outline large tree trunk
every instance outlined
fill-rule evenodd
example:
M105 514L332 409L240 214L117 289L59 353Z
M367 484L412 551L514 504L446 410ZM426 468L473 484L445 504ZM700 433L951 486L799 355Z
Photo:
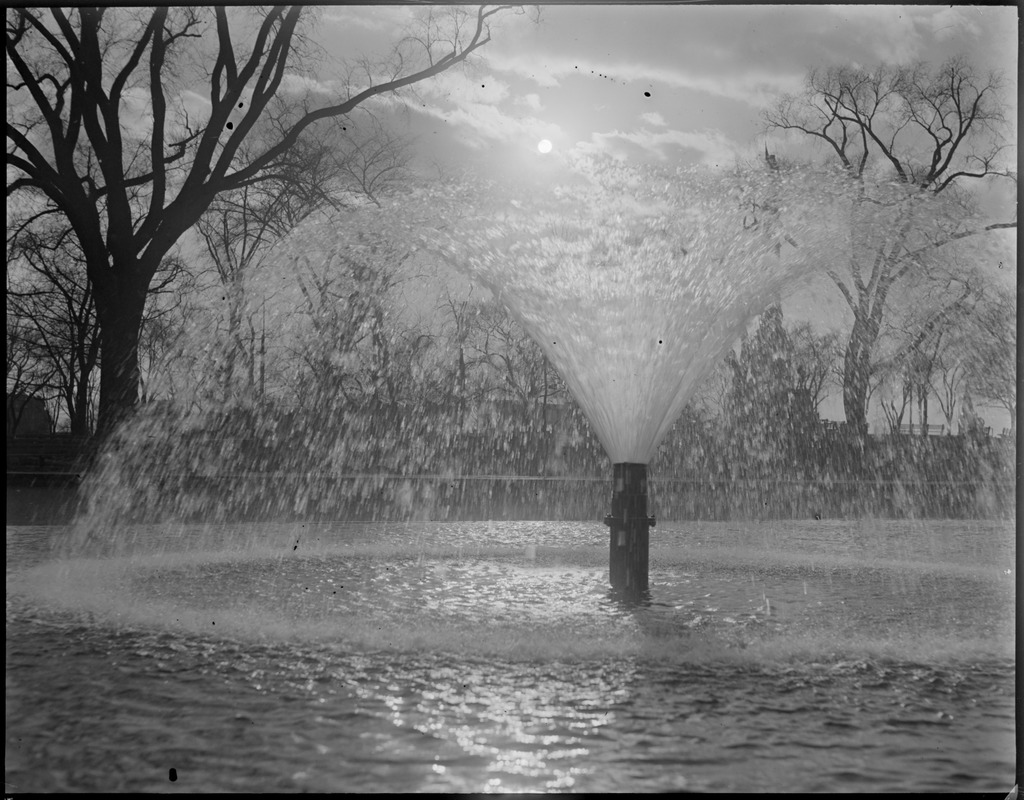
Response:
M917 385L918 406L920 421L920 429L921 435L927 437L928 433L928 385L922 382Z
M81 340L78 345L78 376L69 407L70 428L72 435L85 437L90 434L90 403L94 389L94 377L99 359L99 331L95 319L89 328L81 327Z
M97 291L97 313L100 325L101 366L100 373L100 393L96 435L107 436L128 417L138 402L140 386L139 343L149 280L140 275L141 268L118 269L115 264L110 281L106 282L107 291Z
M856 435L862 438L867 436L868 430L867 416L869 395L869 383L872 369L871 356L878 339L888 289L887 280L882 280L874 289L873 295L866 287L861 293L857 302L849 302L854 315L854 321L844 360L843 393L844 411L848 425Z
M857 334L858 326L856 322L844 359L843 398L844 411L848 427L859 435L867 435L867 409L869 388L871 343L864 342Z
M85 436L89 435L88 422L88 412L90 376L91 372L83 371L80 375L76 386L74 399L70 409L70 431L73 436Z

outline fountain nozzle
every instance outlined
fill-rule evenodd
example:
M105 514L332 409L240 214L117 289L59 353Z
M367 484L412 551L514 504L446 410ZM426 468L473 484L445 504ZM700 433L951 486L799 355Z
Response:
M647 464L617 463L613 465L613 492L611 513L604 518L604 523L610 528L610 548L609 575L611 587L625 598L631 600L642 600L648 591L649 554L649 529L655 525L655 518L647 515Z

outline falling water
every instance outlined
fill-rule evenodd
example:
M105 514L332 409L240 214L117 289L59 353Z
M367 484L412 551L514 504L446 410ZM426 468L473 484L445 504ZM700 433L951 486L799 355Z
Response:
M593 183L570 191L556 190L504 205L497 222L493 210L480 225L464 224L446 236L446 251L455 263L494 292L531 334L566 383L614 463L648 463L694 390L752 319L795 282L823 263L828 226L827 212L810 185L791 177L784 185L775 177L695 170L664 174L606 164L590 166ZM764 204L773 209L768 217L758 211Z

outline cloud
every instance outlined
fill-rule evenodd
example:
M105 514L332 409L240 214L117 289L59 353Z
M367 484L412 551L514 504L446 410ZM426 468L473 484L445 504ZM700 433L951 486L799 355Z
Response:
M484 50L481 57L491 69L501 72L507 72L524 77L532 81L537 85L545 88L556 87L561 84L556 75L565 74L564 67L557 64L553 66L546 59L538 64L538 54L519 51L513 52L503 52L499 50L488 51Z
M523 96L516 98L515 102L537 112L542 111L543 107L540 101L539 96L535 93L530 93Z
M560 86L560 81L571 75L588 75L592 72L604 75L617 82L637 81L656 86L693 90L759 107L781 92L796 92L802 84L804 69L779 73L749 70L741 73L713 75L704 69L687 69L676 67L667 67L640 62L601 63L583 58L572 59L563 57L545 58L539 62L536 54L524 53L487 54L488 66L497 71L510 73L526 78L543 87Z
M420 102L408 106L413 110L444 121L455 128L461 129L463 143L475 148L481 148L496 142L506 143L561 136L561 129L558 125L542 120L531 114L511 114L501 106L524 107L539 113L543 108L538 95L532 93L512 98L508 84L488 74L473 79L462 72L445 72L421 86L418 93Z
M461 129L461 137L464 144L475 149L481 149L493 143L513 143L525 141L535 141L541 138L555 139L563 136L560 126L532 117L512 117L493 104L464 104L451 110L432 104L425 104L414 107L415 111L435 118Z
M288 94L303 94L307 93L333 95L338 93L341 84L336 80L321 81L311 77L298 75L293 73L287 73L282 76L279 91Z
M954 49L967 46L982 35L977 9L950 7L867 5L827 6L831 13L841 18L844 24L844 37L866 50L874 60L892 64L908 64L921 59L941 61L948 52L936 52L936 45L953 45Z
M780 93L797 91L802 84L803 72L777 74L751 71L735 75L713 75L702 71L654 67L640 63L621 65L612 73L633 80L644 80L656 85L660 84L672 88L678 88L701 92L758 107L762 106Z
M667 123L659 112L647 112L642 114L641 113L641 118L650 125L658 127L666 126Z
M502 104L511 97L508 84L489 74L471 78L462 72L445 72L420 86L419 93L420 103L410 106L415 110L446 122L454 127L461 128L465 143L473 147L482 147L489 143L521 140L524 136L539 137L556 127L533 116L513 116L502 109ZM517 104L540 111L538 95L529 94L515 99Z
M151 135L154 122L151 95L147 90L137 87L129 87L124 90L121 97L122 106L119 121L122 129L137 137L147 137Z
M391 33L409 24L413 17L413 9L406 6L395 6L375 5L371 7L347 6L343 9L325 12L322 18L325 23L332 26L359 27L370 31Z
M179 100L183 107L189 110L190 114L209 114L212 105L209 97L200 94L194 91L185 89L179 95Z
M982 33L981 27L961 9L951 6L937 11L929 18L930 28L937 41L945 41L959 34L967 33L972 37L979 37Z
M480 75L473 78L461 71L447 71L417 85L417 91L421 96L444 100L459 106L479 104L499 104L510 96L509 84L489 74Z
M573 149L579 154L604 153L619 158L628 157L631 148L637 148L658 159L668 159L673 148L682 148L696 151L701 154L700 161L706 164L719 165L732 163L745 149L718 131L680 131L676 130L658 131L641 129L633 132L614 131L592 134L590 141L578 142Z
M842 5L825 7L830 12L840 17L843 23L843 35L845 39L867 49L874 59L891 64L907 64L919 58L925 46L919 18L907 7L890 5Z

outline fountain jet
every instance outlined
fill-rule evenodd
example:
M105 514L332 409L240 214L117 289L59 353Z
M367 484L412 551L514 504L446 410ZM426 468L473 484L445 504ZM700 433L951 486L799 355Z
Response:
M647 598L649 586L649 529L655 525L655 518L647 516L647 465L640 463L615 463L613 467L613 480L612 511L604 520L610 531L609 578L613 591L623 599L632 602L638 602Z
M551 191L529 190L529 202L501 198L464 226L444 227L436 243L423 239L493 293L532 336L564 381L614 465L612 512L604 519L610 530L610 579L613 590L624 598L642 599L648 590L648 541L653 519L647 516L647 465L697 387L756 315L799 278L817 268L834 248L833 207L817 173L788 171L783 182L778 171L664 170L583 159L573 167L579 180ZM753 207L761 216L750 222Z

